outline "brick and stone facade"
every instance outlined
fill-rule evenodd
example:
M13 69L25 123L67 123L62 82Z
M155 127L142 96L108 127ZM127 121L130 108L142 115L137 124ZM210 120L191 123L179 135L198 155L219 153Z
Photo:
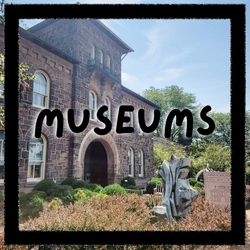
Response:
M121 57L133 50L98 20L67 20L61 19L59 20L46 20L26 31L20 29L19 52L19 60L29 66L30 72L35 73L39 71L45 74L48 82L48 106L49 110L60 109L64 115L69 108L75 109L76 125L81 122L83 110L89 108L89 91L95 92L97 108L105 104L105 99L108 98L111 108L110 116L112 124L116 124L117 111L120 105L128 104L134 106L134 133L120 135L116 134L114 126L111 132L104 136L100 136L93 132L93 128L101 126L100 122L92 119L84 132L77 134L73 133L64 125L63 137L57 139L53 127L43 126L42 133L46 141L46 152L44 164L44 178L52 178L59 182L68 177L73 177L79 179L85 179L89 176L103 174L103 181L98 181L97 176L93 176L94 180L104 185L116 182L119 183L121 179L129 175L128 158L128 150L133 149L133 174L138 186L144 186L147 180L153 175L152 142L152 134L141 133L137 125L137 110L143 108L150 119L149 115L157 106L153 103L124 87L121 82ZM33 186L36 181L27 181L27 174L29 162L29 144L34 135L34 126L37 116L41 109L33 105L33 81L29 89L20 92L19 113L19 172L20 186L24 188ZM143 174L138 172L140 165L144 165ZM3 39L0 39L1 50L3 50ZM143 151L143 160L139 155ZM3 27L1 27L0 32L3 35ZM98 166L104 170L98 170Z

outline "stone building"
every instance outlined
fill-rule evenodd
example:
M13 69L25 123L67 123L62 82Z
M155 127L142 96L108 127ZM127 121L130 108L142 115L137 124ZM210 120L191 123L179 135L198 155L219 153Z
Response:
M48 19L34 26L27 31L20 28L19 51L19 60L28 65L31 73L35 74L36 78L30 85L29 89L20 91L19 114L19 180L21 188L29 188L45 178L52 178L58 182L71 177L105 185L112 183L118 183L126 176L134 177L138 186L144 186L146 182L154 173L152 155L152 134L145 134L138 128L137 110L143 108L149 120L153 109L159 108L155 104L123 86L121 82L121 62L124 56L133 50L102 23L98 20L86 19L74 19L70 20L62 19ZM43 125L42 136L39 140L34 137L34 126L39 112L44 108L61 110L63 114L70 108L75 109L75 120L78 125L81 121L84 108L90 110L90 123L83 133L71 133L65 122L63 137L57 138L54 131L55 121L51 127ZM130 125L134 127L135 132L131 134L117 134L114 126L108 135L100 136L93 132L93 128L103 126L96 118L96 110L105 103L109 108L105 115L115 124L118 109L120 105L128 104L134 106L135 111L126 113L131 118ZM0 27L0 46L3 51L3 27ZM1 149L3 142L3 131L0 135L0 143Z

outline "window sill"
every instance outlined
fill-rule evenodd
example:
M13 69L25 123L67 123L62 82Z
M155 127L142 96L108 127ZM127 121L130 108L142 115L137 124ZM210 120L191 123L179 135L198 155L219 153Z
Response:
M35 184L43 180L42 178L27 178L27 183L29 184L33 184L34 183Z
M32 108L33 107L40 109L48 109L48 107L46 106L40 106L32 104Z

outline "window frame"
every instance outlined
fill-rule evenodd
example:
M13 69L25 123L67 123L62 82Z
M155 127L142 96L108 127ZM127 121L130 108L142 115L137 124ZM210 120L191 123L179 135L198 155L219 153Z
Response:
M96 118L97 106L97 94L92 90L89 91L88 102L88 107L90 114L90 120L95 121L97 117ZM94 109L91 109L90 106L90 96L92 93L94 100L93 104L94 102ZM93 118L92 116L92 112L90 111L93 111Z
M104 102L105 105L108 106L108 111L105 112L107 119L108 117L111 121L111 102L109 97L105 97Z
M91 48L90 57L91 60L95 61L96 57L96 48L94 44L91 44Z
M102 50L100 49L98 49L98 64L100 64L100 67L103 67L104 63L104 54Z
M45 179L45 173L46 163L47 145L47 140L44 135L41 135L43 152L42 153L42 160L37 162L40 162L41 168L40 176L39 178L29 177L28 176L30 167L34 167L35 163L34 160L32 163L29 158L30 156L30 146L32 139L36 139L32 137L29 143L29 149L28 160L27 177L27 183L35 183L40 182L40 181Z
M139 167L139 171L138 176L140 177L144 177L145 173L144 174L145 168L144 156L144 152L141 148L139 151L139 165L138 163Z
M49 108L49 101L50 97L49 99L50 91L50 79L47 73L42 70L36 70L34 74L34 75L39 74L40 74L45 77L46 83L46 90L45 101L45 105L43 106L39 106L41 105L34 104L34 95L35 93L40 95L43 96L41 93L35 92L34 91L34 86L35 86L34 84L35 80L33 80L32 98L32 105L33 107L42 108Z
M105 65L108 71L110 72L111 70L111 57L108 55L106 55L106 64Z
M132 147L130 147L128 151L128 176L133 177L135 176L135 170L134 166L135 164L134 151ZM131 172L130 171L131 168ZM130 166L131 164L131 167Z

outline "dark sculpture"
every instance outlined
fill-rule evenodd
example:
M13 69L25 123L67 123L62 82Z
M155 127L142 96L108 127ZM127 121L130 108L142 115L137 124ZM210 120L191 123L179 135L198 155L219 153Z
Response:
M156 213L163 214L163 212L166 214L167 218L181 217L187 215L191 208L191 204L194 199L198 196L198 192L194 190L190 187L189 181L190 180L186 179L189 172L188 168L190 165L190 159L186 158L179 158L172 156L170 161L164 161L160 168L158 172L163 181L163 202L162 206L154 209Z

